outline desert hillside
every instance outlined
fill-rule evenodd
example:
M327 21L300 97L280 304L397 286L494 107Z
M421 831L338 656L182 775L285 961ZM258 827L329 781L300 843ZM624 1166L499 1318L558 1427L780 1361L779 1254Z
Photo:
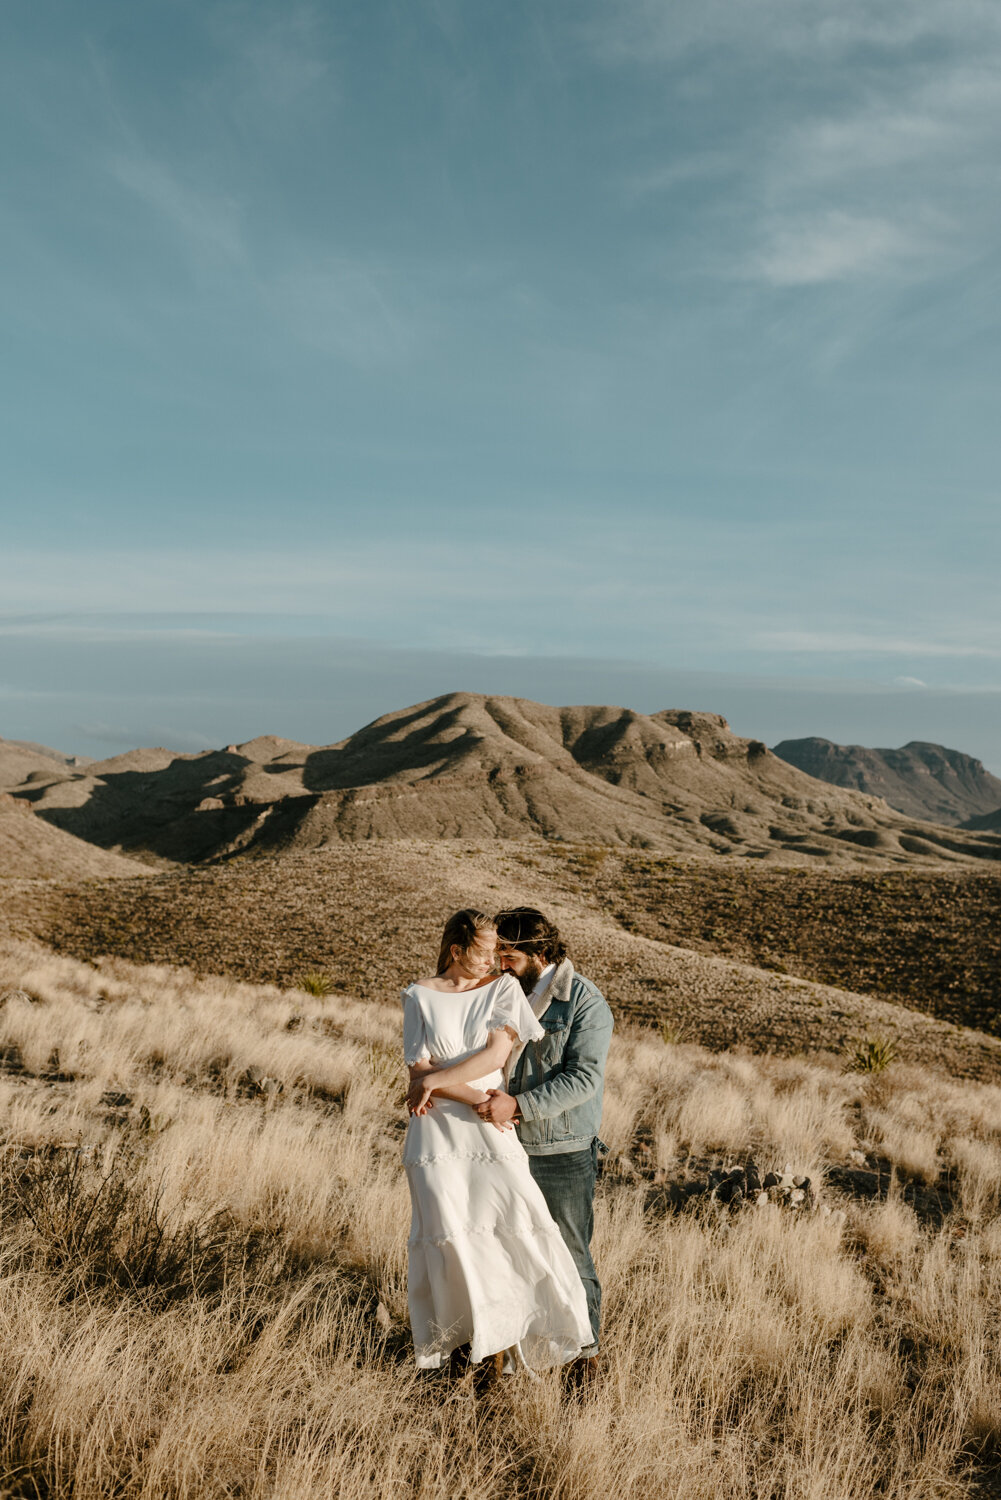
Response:
M142 875L146 868L139 860L121 856L72 835L34 815L31 804L0 792L0 879L72 881Z
M969 819L967 825L971 829L993 832L1001 832L1001 806L993 812L980 815Z
M316 851L175 870L133 880L56 884L41 890L0 884L0 918L7 929L43 940L82 959L109 954L143 963L185 963L202 973L289 984L307 970L323 970L339 988L378 1003L431 965L441 922L450 910L472 903L488 911L528 902L550 911L566 931L576 962L600 984L619 1014L711 1046L782 1052L840 1050L852 1035L875 1031L897 1035L908 1058L970 1076L1000 1079L1001 1042L981 1032L1001 1034L1001 880L963 869L850 874L659 858L651 853L523 841L481 843L379 840Z
M486 1404L413 1369L406 1300L407 1190L399 1159L403 1129L400 1006L194 977L175 967L76 962L31 945L0 946L0 1249L6 1270L0 1286L0 1468L10 1495L61 1500L227 1500L400 1500L400 1496L596 1500L643 1494L673 1500L943 1500L994 1493L1001 1451L1001 1370L997 1310L1001 1289L1001 1092L895 1062L881 1072L856 1072L851 1060L717 1055L618 1025L609 1060L603 1135L610 1149L596 1197L595 1253L604 1287L603 1380L594 1399L562 1401L557 1379L511 1380Z
M951 830L895 812L878 798L816 780L771 753L761 742L739 737L718 714L671 710L647 716L617 707L556 708L520 699L455 693L383 716L339 744L317 748L269 736L196 756L142 749L82 768L59 768L51 775L34 774L13 792L55 826L100 846L176 862L199 861L242 853L297 852L371 839L478 839L542 837L655 849L666 854L723 854L770 862L824 861L830 864L958 862L1001 859L1001 839L993 833Z
M86 759L66 755L61 752L33 742L9 740L0 737L0 792L8 791L13 787L22 785L36 778L43 780L66 775L69 770L90 764Z
M979 759L938 744L913 741L898 749L873 749L856 745L840 745L819 737L783 741L774 747L775 755L815 778L884 799L891 807L909 816L941 824L982 828L992 826L976 820L1001 810L1001 780L987 771Z

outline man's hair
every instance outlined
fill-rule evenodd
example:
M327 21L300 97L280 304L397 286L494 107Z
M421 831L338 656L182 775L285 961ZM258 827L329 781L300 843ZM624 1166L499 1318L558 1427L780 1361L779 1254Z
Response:
M538 910L530 907L520 907L501 911L494 920L499 939L504 946L558 964L567 956L567 949L557 927Z
M495 924L489 916L475 909L469 908L455 912L446 923L442 934L436 974L444 974L453 961L452 952L453 947L458 947L464 955L472 946L480 934L487 931L493 931Z

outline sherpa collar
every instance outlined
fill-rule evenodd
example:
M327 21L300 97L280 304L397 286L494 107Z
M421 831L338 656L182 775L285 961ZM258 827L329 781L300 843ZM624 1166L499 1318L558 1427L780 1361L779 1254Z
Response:
M573 965L569 958L564 958L557 967L550 983L543 997L546 1003L541 1014L554 1000L563 1003L570 1001L571 996L571 988L575 973Z

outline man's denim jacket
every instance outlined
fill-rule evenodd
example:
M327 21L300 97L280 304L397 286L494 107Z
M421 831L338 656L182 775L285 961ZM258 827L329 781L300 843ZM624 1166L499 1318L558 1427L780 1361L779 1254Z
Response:
M575 971L569 959L563 959L554 974L548 992L549 1004L539 1019L546 1036L526 1044L513 1069L507 1087L518 1099L521 1118L517 1134L529 1155L546 1155L586 1149L598 1134L601 1119L605 1063L613 1029L613 1017L607 1002L594 984Z

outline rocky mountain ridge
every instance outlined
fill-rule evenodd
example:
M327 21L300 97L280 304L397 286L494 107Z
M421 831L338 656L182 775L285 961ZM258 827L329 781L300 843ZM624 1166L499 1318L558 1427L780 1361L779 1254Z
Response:
M778 862L821 860L831 863L998 860L1001 840L995 833L951 830L896 812L878 797L816 779L769 751L762 742L740 736L717 714L671 709L648 715L613 706L554 707L517 698L452 693L382 716L338 744L316 747L272 736L190 756L159 749L134 751L83 767L39 765L8 791L31 805L40 819L103 848L179 863L252 854L297 852L370 839L519 839L527 836L648 848L683 855L730 855Z
M884 798L890 806L906 815L948 825L971 828L998 827L978 820L1001 814L1001 780L987 771L979 759L936 743L913 741L897 749L842 745L816 736L784 741L772 748L777 756L806 773L830 784Z

